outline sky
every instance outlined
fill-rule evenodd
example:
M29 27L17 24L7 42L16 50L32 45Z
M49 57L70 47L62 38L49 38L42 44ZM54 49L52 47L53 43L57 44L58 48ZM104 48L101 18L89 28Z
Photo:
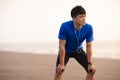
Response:
M58 42L58 32L62 22L70 20L72 20L71 15L70 17L70 12L73 7L77 5L82 5L85 9L87 13L87 18L86 22L92 25L94 30L94 40L97 41L103 41L120 40L120 35L119 37L120 31L120 22L119 24L120 18L120 0L0 0L0 43L41 43Z

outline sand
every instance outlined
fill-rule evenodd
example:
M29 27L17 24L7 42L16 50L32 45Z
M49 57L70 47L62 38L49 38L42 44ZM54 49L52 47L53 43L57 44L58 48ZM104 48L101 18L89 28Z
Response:
M34 54L26 53L14 52L10 52L0 51L0 80L53 80L54 76L55 68L55 66L57 55L50 55ZM95 77L95 80L120 80L120 60L110 59L97 58L93 58L94 65L96 66L97 70ZM85 80L86 73L84 69L74 60L76 59L70 59L69 63L67 64L63 79L66 80Z

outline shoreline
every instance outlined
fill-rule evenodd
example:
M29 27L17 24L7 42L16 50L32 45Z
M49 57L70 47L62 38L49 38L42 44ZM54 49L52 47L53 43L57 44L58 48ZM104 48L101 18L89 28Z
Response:
M24 52L20 51L9 51L11 50L6 51L4 50L0 50L0 53L10 53L14 54L12 53L17 54L27 54L40 55L51 55L56 56L57 55L57 51L56 53L52 51L48 53L49 52L44 53L46 52L41 53L43 52L40 53L36 52L22 51ZM93 54L93 58L104 59L109 59L116 60L120 60L119 56L118 58L114 57L110 57L105 55L106 56L101 56L102 54L101 55L97 55L97 56ZM108 52L108 54L109 54L109 53Z

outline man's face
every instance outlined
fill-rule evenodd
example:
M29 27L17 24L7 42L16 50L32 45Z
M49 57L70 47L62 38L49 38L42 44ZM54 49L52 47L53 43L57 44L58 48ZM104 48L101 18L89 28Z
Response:
M78 14L77 16L73 18L73 19L76 24L81 26L85 24L86 20L86 14Z

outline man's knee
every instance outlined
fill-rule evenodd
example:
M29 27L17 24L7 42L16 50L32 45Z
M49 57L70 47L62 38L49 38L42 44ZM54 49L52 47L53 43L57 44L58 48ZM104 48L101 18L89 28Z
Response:
M90 74L88 71L87 78L86 80L94 80L96 71L96 70L95 66Z
M93 76L96 72L96 68L93 64Z
M56 68L56 76L61 76L63 74L64 70L60 70L59 68Z
M96 68L93 64L92 66L92 70L91 68L88 72L88 74L92 76L95 75L96 71Z

